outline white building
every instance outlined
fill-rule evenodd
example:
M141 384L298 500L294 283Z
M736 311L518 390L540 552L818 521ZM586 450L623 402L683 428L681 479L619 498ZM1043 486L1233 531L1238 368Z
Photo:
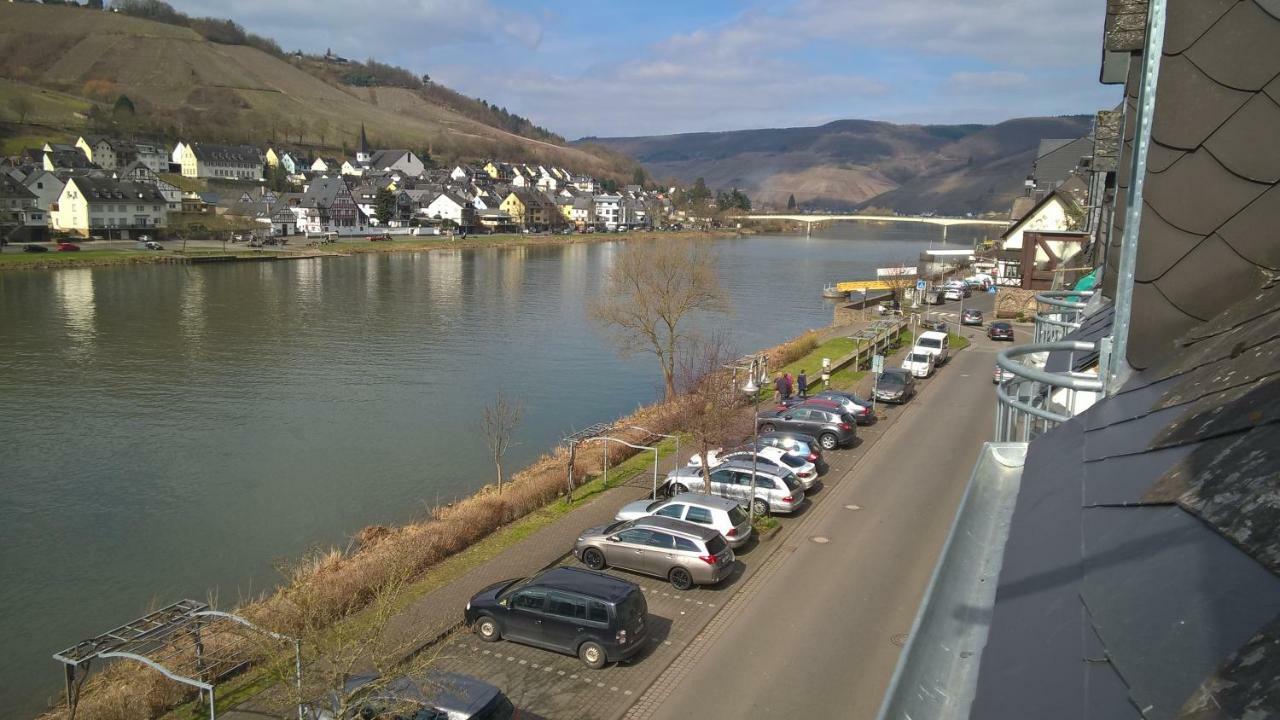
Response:
M181 164L183 177L208 178L259 181L263 180L264 157L258 149L251 146L241 145L232 146L207 143L182 144Z
M82 236L99 235L106 238L129 238L165 227L167 223L167 201L156 188L146 184L120 181L102 177L76 176L69 178L51 215L54 229Z

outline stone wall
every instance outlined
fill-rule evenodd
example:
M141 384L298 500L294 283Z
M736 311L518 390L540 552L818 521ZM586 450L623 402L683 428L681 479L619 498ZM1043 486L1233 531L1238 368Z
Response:
M1039 291L1007 287L998 287L994 305L996 318L1014 318L1021 314L1029 320L1034 317L1036 310L1035 294Z

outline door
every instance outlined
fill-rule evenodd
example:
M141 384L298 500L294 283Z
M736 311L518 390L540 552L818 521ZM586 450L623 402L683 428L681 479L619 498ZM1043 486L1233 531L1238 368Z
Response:
M712 494L731 498L736 496L736 490L735 486L736 482L733 471L726 469L720 469L710 473Z
M544 627L545 637L548 644L564 652L575 653L580 642L586 639L587 600L579 596L557 591L552 591L548 593Z
M606 546L606 559L609 565L621 568L644 572L647 565L648 542L652 531L644 528L630 528L617 534L618 542L609 542Z
M661 577L666 577L670 569L678 563L673 553L675 548L675 537L667 533L655 530L651 534L648 541L649 549L646 558L647 567L644 572Z
M502 633L509 638L522 640L535 644L544 645L543 631L546 600L546 591L541 589L525 589L512 596Z

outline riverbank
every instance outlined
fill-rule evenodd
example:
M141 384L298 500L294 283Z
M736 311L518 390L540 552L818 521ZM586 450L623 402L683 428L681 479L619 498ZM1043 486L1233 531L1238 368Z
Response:
M501 551L504 546L582 504L585 497L607 490L628 476L628 460L635 466L630 474L638 474L650 461L630 448L615 448L609 453L610 484L599 479L605 462L598 452L578 453L574 459L574 476L587 482L570 492L565 483L569 457L567 449L558 446L513 477L501 494L488 485L461 501L435 509L420 521L394 527L375 526L358 533L350 548L319 551L297 560L287 569L280 588L234 611L261 625L290 635L305 635L355 616L381 595L384 588L400 583L407 572L408 595L397 599L397 604L406 603L438 586L444 580ZM83 720L111 720L160 716L188 697L184 688L144 667L118 662L88 681L76 715ZM682 400L648 405L616 421L610 435L640 445L653 438L633 425L659 433L677 432ZM782 366L814 350L817 335L808 333L766 351L772 366ZM45 718L66 718L61 707L45 714ZM483 551L474 550L485 542Z
M595 233L563 235L539 234L520 234L470 235L466 237L428 236L397 237L391 241L346 240L317 247L247 249L243 247L225 251L216 248L219 243L213 240L192 241L202 249L153 251L121 247L97 248L87 241L78 252L25 253L20 246L11 246L0 254L0 272L112 266L169 264L201 264L207 262L251 262L273 260L294 260L375 253L426 252L445 249L478 249L492 247L555 246L604 242L627 239L693 240L732 237L740 233L736 230L706 231ZM178 241L169 241L170 248L178 245ZM299 236L294 242L306 242Z

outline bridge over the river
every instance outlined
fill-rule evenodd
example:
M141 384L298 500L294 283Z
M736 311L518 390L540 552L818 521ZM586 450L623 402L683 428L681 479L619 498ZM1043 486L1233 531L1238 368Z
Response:
M1007 226L1009 222L1002 220L967 218L954 218L923 216L890 216L849 214L845 215L807 214L752 214L738 217L742 220L783 220L808 223L815 223L837 221L880 221L926 223L946 227L954 225L976 225Z

